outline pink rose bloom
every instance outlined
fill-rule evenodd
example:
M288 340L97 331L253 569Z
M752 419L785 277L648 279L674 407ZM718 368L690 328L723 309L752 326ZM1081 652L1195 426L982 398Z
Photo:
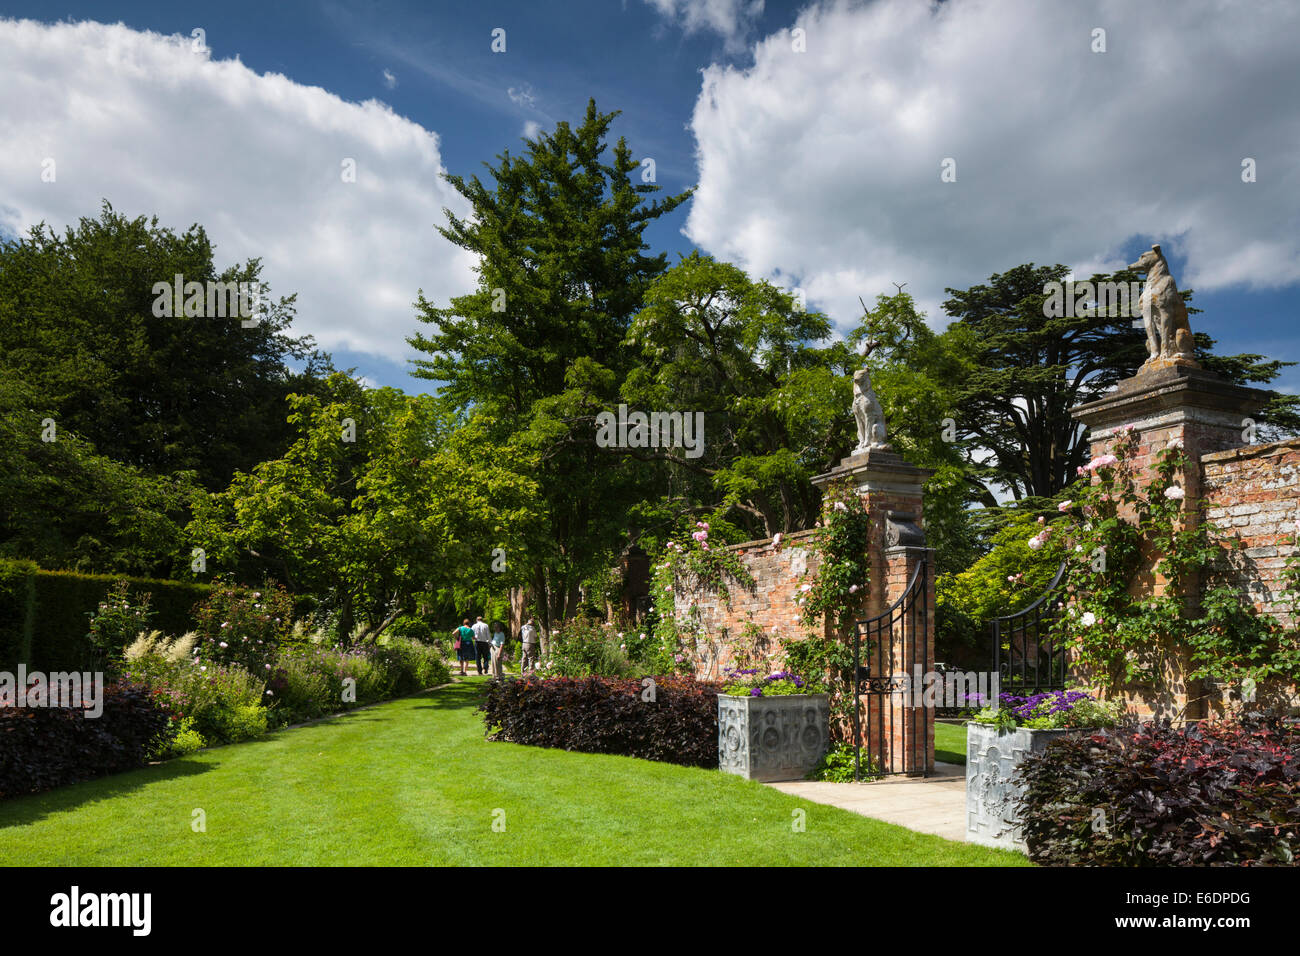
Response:
M1087 466L1089 470L1095 470L1113 465L1119 460L1113 455L1105 455L1093 460Z
M1058 511L1063 513L1069 511L1069 510L1073 504L1073 500L1065 500L1058 505Z
M1180 487L1176 485L1166 489L1164 493L1166 498L1174 500L1181 500L1185 498L1185 491Z

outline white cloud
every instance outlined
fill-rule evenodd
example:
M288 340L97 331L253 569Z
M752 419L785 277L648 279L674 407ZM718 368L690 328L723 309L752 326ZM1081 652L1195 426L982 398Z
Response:
M764 0L644 0L665 18L678 23L687 34L705 31L713 32L723 38L728 49L734 52L742 47L752 28L754 20L762 14L765 5Z
M518 87L511 87L507 89L507 94L511 101L522 108L533 108L535 104L535 95L530 84L525 83Z
M1155 6L1107 0L1061 4L1011 0L995 4L958 0L939 5L885 0L875 3L822 2L802 12L794 25L805 29L806 53L794 52L788 30L759 42L752 68L708 67L694 112L699 184L684 231L694 242L757 273L806 289L809 300L845 324L859 316L858 294L868 301L902 281L936 321L946 286L965 287L1019 264L1063 262L1081 273L1122 265L1120 246L1135 237L1150 238L1189 260L1179 283L1205 292L1231 285L1273 287L1300 282L1300 168L1294 157L1300 134L1300 60L1294 53L1300 9L1290 4L1227 8L1210 0ZM1242 183L1240 163L1247 155L1258 160L1258 183ZM939 181L944 158L956 160L957 182ZM1107 30L1107 53L1091 52L1096 26Z
M522 135L529 139L536 139L541 131L541 124L532 120L528 120L523 124Z
M396 88L398 84L396 76L388 69L384 69L382 72L383 79L386 87L391 90Z
M0 20L0 184L0 228L17 234L43 219L59 230L83 216L97 217L102 197L125 215L158 214L161 223L181 231L197 221L215 242L218 267L260 255L273 296L299 292L296 332L313 334L326 349L346 348L399 360L413 354L403 339L417 328L412 304L421 286L429 298L442 302L473 287L472 258L436 233L444 206L466 216L468 204L438 177L442 168L438 136L374 100L358 104L276 74L257 75L237 60L215 61L191 51L189 40L94 23L44 25L29 21ZM41 182L41 161L48 156L57 160L57 182ZM341 181L344 159L356 159L356 183Z

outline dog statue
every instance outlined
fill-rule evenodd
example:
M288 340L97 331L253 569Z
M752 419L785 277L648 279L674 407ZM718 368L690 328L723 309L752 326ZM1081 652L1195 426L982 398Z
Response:
M869 370L860 368L853 375L854 396L851 408L856 422L858 437L858 446L854 449L853 454L865 452L872 449L887 450L891 448L886 439L886 428L883 410L871 385Z
M1128 268L1145 270L1147 274L1144 290L1141 296L1141 311L1147 337L1148 363L1164 359L1194 364L1194 342L1183 300L1179 294L1160 245L1154 245Z

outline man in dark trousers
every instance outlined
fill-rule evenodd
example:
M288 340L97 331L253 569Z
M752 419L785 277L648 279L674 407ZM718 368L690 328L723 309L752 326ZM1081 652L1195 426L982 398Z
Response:
M478 615L472 629L474 635L477 673L481 675L486 673L490 665L491 653L491 638L489 626L484 622L483 617Z

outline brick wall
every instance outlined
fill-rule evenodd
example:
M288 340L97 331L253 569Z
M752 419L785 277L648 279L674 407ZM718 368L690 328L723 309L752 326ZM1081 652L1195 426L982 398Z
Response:
M781 639L798 639L810 630L820 629L803 624L797 600L800 585L812 581L819 564L819 557L810 546L815 530L781 535L781 542L774 546L772 538L746 542L726 549L737 555L754 580L754 588L746 589L730 581L730 606L716 593L692 594L679 591L674 596L680 621L692 605L698 608L702 633L696 636L694 652L697 678L716 678L735 661L738 652L767 660L779 660ZM762 631L762 639L757 642L745 633L750 623Z
M1300 438L1218 452L1202 456L1202 489L1206 499L1208 520L1227 535L1240 539L1243 549L1237 557L1238 579L1243 589L1252 596L1257 609L1286 618L1277 605L1282 570L1292 550L1289 543L1300 514Z

